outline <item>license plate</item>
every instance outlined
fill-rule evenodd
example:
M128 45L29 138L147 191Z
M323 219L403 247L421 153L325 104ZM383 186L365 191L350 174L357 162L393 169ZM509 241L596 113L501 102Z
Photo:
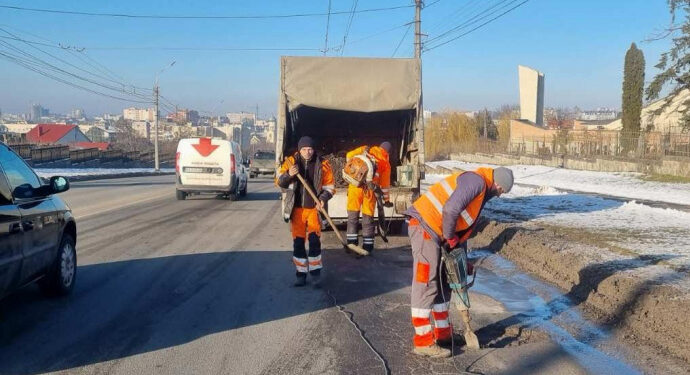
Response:
M222 174L222 168L202 167L185 167L184 166L183 171L187 173L207 173L218 174Z

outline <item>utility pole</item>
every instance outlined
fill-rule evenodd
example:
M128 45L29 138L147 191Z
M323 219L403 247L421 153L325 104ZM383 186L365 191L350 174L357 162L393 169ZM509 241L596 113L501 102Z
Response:
M422 50L421 35L421 11L423 4L423 0L415 0L415 21L414 56L417 61L419 68L418 75L418 92L417 115L416 123L417 131L420 135L421 140L417 146L422 150L424 149L424 118L422 84L422 65L421 56ZM423 157L423 153L420 153L420 158L419 162L424 166L425 161Z
M415 51L414 57L418 59L421 58L421 10L423 5L422 0L415 0Z
M484 116L484 138L487 139L488 137L487 120L488 112L488 111L485 107Z
M159 89L158 82L156 79L156 83L154 87L154 95L155 111L154 134L154 145L155 171L160 171L159 158L159 151L158 136L159 114Z
M154 139L154 149L155 171L160 171L159 156L158 133L159 113L159 82L158 78L160 74L164 72L167 68L172 67L177 61L173 61L168 65L166 66L157 73L156 74L154 84L154 102L155 106Z

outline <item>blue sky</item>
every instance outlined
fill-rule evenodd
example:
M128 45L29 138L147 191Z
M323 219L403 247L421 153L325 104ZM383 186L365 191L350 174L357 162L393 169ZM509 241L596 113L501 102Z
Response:
M658 56L670 46L667 40L648 43L642 41L669 24L666 0L532 0L522 6L484 27L423 55L425 106L430 109L478 109L518 103L517 64L528 65L546 73L546 106L592 108L601 106L620 107L623 56L632 41L644 51L647 62L647 82L653 77ZM105 47L206 47L323 49L327 17L237 20L188 20L132 19L49 14L0 9L0 26L27 39L52 43L40 37L65 45L85 47L85 53L114 72L128 83L145 87L152 87L156 72L173 60L177 63L160 76L161 94L180 106L216 113L254 109L257 104L261 115L276 113L279 56L292 54L321 55L320 51L221 51L100 50ZM149 0L145 1L18 1L0 0L0 5L92 12L177 15L258 15L327 12L328 0L186 1ZM31 102L38 102L56 112L66 113L73 108L83 108L90 114L107 112L116 113L131 104L97 96L57 83L0 58L0 108L3 112L26 113ZM390 57L413 19L414 7L390 11L355 14L342 56L367 56ZM484 10L504 0L441 0L422 11L422 30L432 38L464 22ZM350 15L332 15L329 29L329 46L334 47L342 43ZM412 0L362 1L357 4L358 10L414 4ZM409 30L395 57L411 57L413 30ZM38 46L87 70L94 70L65 51ZM353 0L332 0L332 11L349 11ZM4 39L23 50L41 54L20 42ZM339 50L329 50L328 56L340 56Z

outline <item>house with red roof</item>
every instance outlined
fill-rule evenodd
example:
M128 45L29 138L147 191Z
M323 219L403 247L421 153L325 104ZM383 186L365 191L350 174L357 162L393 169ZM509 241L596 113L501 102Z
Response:
M78 143L70 144L71 148L78 149L98 148L99 150L104 151L108 150L110 144L107 142L76 142Z
M38 124L26 134L26 140L31 143L48 144L61 144L66 145L84 142L91 142L91 140L81 131L77 125L61 124Z

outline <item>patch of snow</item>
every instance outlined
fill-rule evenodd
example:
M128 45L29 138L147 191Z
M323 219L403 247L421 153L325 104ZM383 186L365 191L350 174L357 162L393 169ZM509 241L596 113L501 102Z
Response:
M74 177L77 176L93 176L116 175L134 173L155 173L155 168L36 168L35 171L40 177L48 178L54 176ZM160 171L164 173L175 173L175 168L161 168Z
M617 173L586 171L529 165L506 166L513 171L516 183L540 186L546 186L559 189L607 195L630 199L644 200L685 205L690 205L690 184L645 181L639 178L643 175L636 173ZM474 170L481 166L497 167L496 165L469 163L451 160L427 163L432 166L439 166L447 168L459 168L465 170Z
M507 222L531 222L578 229L597 235L609 244L624 248L641 255L667 255L669 263L690 267L690 212L667 208L654 207L633 201L627 202L584 193L570 193L559 191L556 187L545 185L534 187L515 185L511 192L488 202L483 213L487 218ZM424 189L445 176L429 174L425 182Z

